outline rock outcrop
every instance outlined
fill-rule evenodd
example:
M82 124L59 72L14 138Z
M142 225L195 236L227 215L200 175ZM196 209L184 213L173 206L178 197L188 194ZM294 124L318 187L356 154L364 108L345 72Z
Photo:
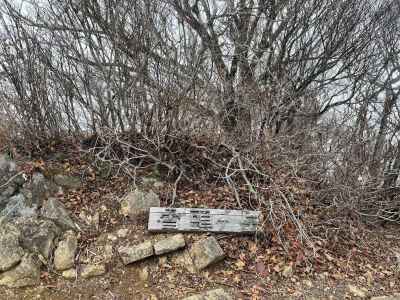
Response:
M18 173L16 164L5 156L0 154L0 284L9 287L21 287L39 284L40 270L43 265L47 265L51 262L58 240L67 229L77 229L68 213L61 203L52 197L60 188L53 182L49 180L41 173L34 173L28 181L22 172ZM61 242L56 260L58 268L64 270L73 267L73 258L77 245L76 241L72 238Z

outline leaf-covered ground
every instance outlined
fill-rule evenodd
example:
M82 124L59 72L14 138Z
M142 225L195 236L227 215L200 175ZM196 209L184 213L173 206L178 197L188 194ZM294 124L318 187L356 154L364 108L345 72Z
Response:
M122 217L118 213L118 201L134 184L129 177L121 175L106 177L102 169L95 169L77 153L25 162L21 168L28 175L37 169L50 177L59 172L81 177L84 184L79 190L60 192L57 196L77 219L94 219L99 215L99 221L85 227L80 236L79 262L98 262L104 260L104 251L106 244L114 248L113 256L107 260L107 275L87 280L65 280L53 270L42 270L42 286L18 290L0 290L3 299L177 299L209 289L222 287L234 293L237 299L354 299L361 296L366 298L378 295L391 295L400 291L399 283L400 267L400 228L394 225L386 224L373 227L352 220L351 215L333 221L329 209L316 208L305 202L296 209L304 214L302 219L310 234L313 246L305 244L299 239L295 226L289 222L280 228L280 235L266 225L265 234L256 236L215 235L226 253L226 260L200 273L191 273L180 262L177 253L160 258L156 257L125 267L115 253L116 246L128 242L135 243L154 238L156 235L146 232L146 216L135 220ZM222 185L196 182L183 185L178 189L175 205L179 206L221 208L234 208L236 203L231 191ZM156 190L162 200L162 205L169 205L175 182L166 182ZM203 234L185 234L189 246L193 241L203 238ZM128 229L122 238L117 233L119 229ZM139 178L147 174L137 174Z

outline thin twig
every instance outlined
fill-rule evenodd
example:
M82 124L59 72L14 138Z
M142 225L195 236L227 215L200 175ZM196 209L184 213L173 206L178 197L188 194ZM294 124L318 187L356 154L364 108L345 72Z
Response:
M2 188L6 186L12 182L12 180L13 180L20 175L24 174L24 172L22 171L18 173L13 176L5 183L0 186L0 188Z

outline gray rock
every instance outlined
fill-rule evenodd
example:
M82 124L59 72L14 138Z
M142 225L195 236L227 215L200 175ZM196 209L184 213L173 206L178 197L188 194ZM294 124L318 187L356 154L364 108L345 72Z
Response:
M127 237L129 233L129 229L125 228L120 228L122 229L119 229L116 233L119 238L125 238Z
M4 207L1 211L0 213L0 217L2 217L2 219L9 220L18 217L26 217L24 218L35 216L37 215L37 208L36 206L32 206L30 202L21 194L18 194L8 199L4 202L6 203Z
M0 175L3 175L7 173L15 173L16 171L16 165L14 161L10 159L5 155L4 154L0 154Z
M18 264L15 268L0 274L0 285L3 285L12 288L31 286L39 284L40 278L40 262L32 255L25 255L22 259L19 265Z
M19 246L19 241L21 233L16 227L10 224L6 224L0 227L0 272L6 271L17 265L21 260L24 254L23 249Z
M232 300L234 299L231 294L222 289L213 289L215 290L211 290L205 293L205 299L210 300Z
M372 297L371 300L400 300L400 294L393 294L395 295L388 296L384 296Z
M149 241L148 241L141 244L134 246L125 246L118 248L118 252L122 259L124 264L126 265L146 258L152 256L154 253L153 244Z
M191 296L184 299L185 300L232 300L234 299L232 295L224 290L220 288L221 289L216 289L205 292L201 294Z
M348 290L354 297L365 298L367 297L367 290L363 288L360 288L356 286L349 284L347 287Z
M205 300L204 296L200 294L196 294L198 295L193 295L185 298L182 300Z
M78 240L75 234L71 231L64 233L64 239L59 242L58 246L54 254L54 263L55 269L59 271L63 271L69 269L71 269L74 265L75 256L78 245Z
M52 196L57 192L58 188L54 183L46 179L43 174L39 173L34 173L30 182L26 183L23 188L22 192L30 205L31 206L35 206L39 207L42 206L43 202L47 199Z
M101 264L97 264L99 265L83 265L81 271L81 277L87 279L93 277L105 275L106 271L105 265Z
M25 180L22 174L6 173L8 174L3 175L2 176L0 171L0 198L6 199L11 197L18 193L19 189L21 188L25 181ZM2 209L1 200L0 202L0 210Z
M70 270L66 270L62 272L62 276L67 279L76 279L77 277L77 270L75 269L68 269Z
M0 193L0 212L1 212L3 208L7 205L7 202L9 197L7 196L1 195Z
M176 253L176 254L172 256L172 261L176 264L184 268L190 273L194 274L198 272L197 271L192 259L190 255L188 250L185 249L184 251L180 253Z
M55 247L55 240L61 233L61 231L52 221L48 220L33 218L20 218L15 220L15 225L19 228L21 232L21 236L20 241L23 248L28 250L33 253L37 254L43 263L47 263L49 260Z
M160 207L160 200L157 194L152 191L147 192L139 190L135 190L128 194L121 202L121 206L120 213L124 216L129 216L134 217L141 214L149 211L150 207Z
M209 237L199 241L192 245L191 249L190 249L189 253L197 270L201 270L223 259L225 255L223 251L215 237Z
M162 188L164 186L163 182L161 182L158 178L154 177L143 177L142 179L142 183L144 186L151 187L158 189Z
M159 241L154 244L154 250L156 255L160 255L178 250L179 249L185 247L185 240L183 234L178 234L173 236Z
M6 156L0 153L0 214L7 205L9 201L9 198L16 194L18 189L18 182L17 178L22 176L17 176L16 167L15 163Z
M4 198L9 198L13 196L17 191L17 186L13 184L9 184L5 186L3 191L1 192L1 196Z
M58 185L67 188L73 189L77 189L81 187L82 183L80 179L81 178L65 175L59 174L54 177L54 182Z
M61 202L54 198L50 198L45 202L44 203L41 212L42 216L52 220L53 221L60 227L64 230L75 230L77 229L75 224L72 220L67 211Z
M6 171L8 168L8 159L6 155L2 154L0 154L0 171Z

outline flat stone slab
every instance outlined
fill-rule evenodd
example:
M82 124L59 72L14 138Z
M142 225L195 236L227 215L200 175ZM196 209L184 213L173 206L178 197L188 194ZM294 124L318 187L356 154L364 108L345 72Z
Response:
M101 276L105 274L106 273L106 269L105 265L101 264L97 264L99 265L83 265L81 271L81 277L85 279L92 278L92 277Z
M178 234L159 241L154 244L154 250L156 255L160 255L175 251L181 248L185 247L186 243L185 242L184 236L182 234Z
M216 289L201 293L203 294L194 295L183 299L186 300L232 300L234 299L232 295L228 293L223 289Z
M384 296L372 297L371 300L400 300L400 294L395 294L391 296Z
M218 262L223 259L225 255L223 251L215 237L209 237L199 241L193 244L189 252L190 255L193 261L193 263L197 270L201 270L213 264Z
M178 231L187 232L217 232L240 233L252 233L256 231L261 213L259 211L239 210L208 209L196 208L175 208L151 207L150 210L148 225L148 230L158 232Z
M147 241L145 242L135 246L123 246L118 249L118 252L121 257L124 264L127 265L137 261L142 260L151 256L154 254L154 250L153 245L151 241Z

